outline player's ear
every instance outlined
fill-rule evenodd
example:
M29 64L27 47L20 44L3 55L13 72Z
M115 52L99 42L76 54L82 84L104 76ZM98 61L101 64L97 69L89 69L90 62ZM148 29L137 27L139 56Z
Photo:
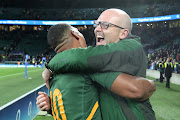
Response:
M128 36L129 32L129 30L127 29L123 29L123 32L120 32L119 37L120 39L124 39Z
M79 36L78 35L75 31L71 31L72 36L76 38L78 40L79 40Z

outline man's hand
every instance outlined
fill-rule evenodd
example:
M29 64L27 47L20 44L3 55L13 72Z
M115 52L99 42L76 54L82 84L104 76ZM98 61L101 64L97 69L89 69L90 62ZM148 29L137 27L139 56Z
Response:
M38 108L42 111L49 111L51 109L50 105L50 101L49 97L46 93L42 92L38 92L39 95L36 99L36 103Z
M45 69L42 73L42 76L46 84L46 86L49 90L50 89L49 82L50 78L52 77L52 73L46 68Z

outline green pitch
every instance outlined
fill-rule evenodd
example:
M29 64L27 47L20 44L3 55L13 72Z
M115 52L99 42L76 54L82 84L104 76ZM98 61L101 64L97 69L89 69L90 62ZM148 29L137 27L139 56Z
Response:
M24 68L0 68L0 106L1 106L15 99L41 85L45 83L44 82L41 76L42 70L39 68L28 68L28 78L26 79L24 78L25 74L24 72ZM171 84L171 88L169 89L165 87L165 82L163 83L156 82L156 90L152 97L150 98L150 102L151 102L157 118L157 120L179 120L180 116L180 94L180 85L177 85ZM53 117L49 116L38 116L33 120L53 120ZM148 79L152 79L154 78L150 78Z
M27 68L28 72L28 75L26 79L25 78L25 68L0 68L0 106L1 106L17 98L30 91L43 84L44 82L41 76L42 70L39 68Z
M176 85L171 83L171 88L166 88L165 85L166 82L161 83L157 82L156 83L156 90L152 97L150 99L150 103L151 101L154 110L156 114L157 120L180 120L180 85ZM150 78L148 79L152 79L154 80L156 79Z

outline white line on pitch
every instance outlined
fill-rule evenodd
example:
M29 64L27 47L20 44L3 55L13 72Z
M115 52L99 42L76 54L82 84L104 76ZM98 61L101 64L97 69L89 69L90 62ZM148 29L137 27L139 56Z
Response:
M5 108L16 102L21 99L32 93L36 91L46 85L44 84L43 84L38 87L30 91L19 97L4 105L0 107L0 111Z
M22 74L26 72L20 72L22 73L19 73L7 75L0 77L1 78L2 78L15 75ZM27 72L32 72L42 70L40 69L36 70L28 71Z

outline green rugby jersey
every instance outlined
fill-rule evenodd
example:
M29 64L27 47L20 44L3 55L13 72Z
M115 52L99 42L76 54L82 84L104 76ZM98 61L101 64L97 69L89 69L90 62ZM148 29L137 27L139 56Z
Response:
M89 120L93 119L94 120L102 120L99 105L98 98L98 94L97 90L94 85L92 80L90 80L88 76L79 74L74 74L69 73L65 74L55 74L50 82L50 94L51 102L52 114L54 118L54 120Z
M156 119L149 100L142 102L137 102L130 99L125 98L118 96L114 94L109 91L112 84L116 78L120 73L126 73L137 76L146 77L146 57L142 46L140 42L139 42L141 38L137 37L133 39L126 39L122 40L117 43L113 43L103 46L92 47L75 49L68 50L63 52L55 57L60 61L56 61L56 64L52 65L51 68L54 71L63 72L61 73L70 72L88 72L92 73L91 78L102 86L100 89L100 103L102 115L104 120L117 120L121 119L134 120L154 120Z

